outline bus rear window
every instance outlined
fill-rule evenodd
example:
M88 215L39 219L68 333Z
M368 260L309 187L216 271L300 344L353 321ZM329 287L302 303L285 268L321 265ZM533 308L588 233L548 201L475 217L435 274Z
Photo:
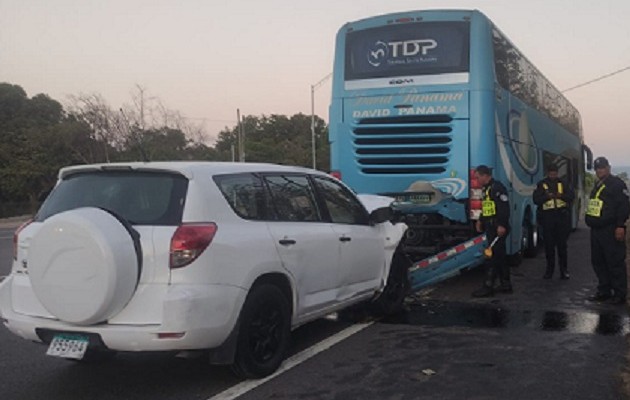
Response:
M353 80L398 77L468 72L469 68L470 26L469 22L461 22L424 22L393 25L347 33L346 39L345 76L346 81Z

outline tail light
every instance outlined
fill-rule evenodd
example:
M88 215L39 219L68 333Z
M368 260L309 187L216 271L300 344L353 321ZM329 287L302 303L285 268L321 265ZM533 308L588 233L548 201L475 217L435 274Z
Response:
M482 205L483 193L482 186L477 179L475 172L475 168L470 170L469 180L470 194L469 198L470 212L470 219L474 220L478 220L480 218L482 211Z
M201 255L203 251L207 248L212 241L218 228L215 223L192 223L180 225L176 230L171 240L170 253L170 268L173 269L183 267L191 263Z
M17 261L17 255L18 239L20 232L30 224L34 221L31 219L29 219L18 227L14 233L13 238L13 259Z
M332 171L331 170L330 175L339 180L342 180L342 176L340 171Z

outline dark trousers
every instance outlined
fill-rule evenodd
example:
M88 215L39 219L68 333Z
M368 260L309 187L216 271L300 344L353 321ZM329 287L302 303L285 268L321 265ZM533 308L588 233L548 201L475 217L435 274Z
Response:
M489 287L493 287L496 280L498 277L501 284L510 284L510 268L506 262L506 240L507 234L498 239L492 249L493 253L492 257L488 262L484 284ZM486 230L488 245L492 243L497 235L496 234L496 227Z
M555 268L556 250L557 250L560 272L566 273L568 268L567 251L567 241L570 229L570 220L567 212L545 211L541 217L541 223L543 231L543 236L547 265L546 274L553 274Z
M591 229L591 261L599 282L598 288L598 292L606 295L611 294L618 297L626 298L627 294L627 273L625 261L626 251L626 245L625 241L617 241L614 236L615 225L604 227Z

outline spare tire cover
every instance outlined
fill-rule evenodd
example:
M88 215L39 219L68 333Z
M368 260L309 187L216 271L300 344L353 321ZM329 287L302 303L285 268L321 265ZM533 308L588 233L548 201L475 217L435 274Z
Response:
M47 219L32 239L28 253L28 267L30 279L36 296L47 310L59 319L73 324L88 325L104 321L120 312L132 297L139 278L139 267L132 237L125 227L112 214L97 208L80 208L57 214Z

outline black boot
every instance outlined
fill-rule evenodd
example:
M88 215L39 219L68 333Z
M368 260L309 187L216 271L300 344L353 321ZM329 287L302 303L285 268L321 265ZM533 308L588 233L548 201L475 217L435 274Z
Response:
M588 297L587 300L593 302L602 302L612 298L612 294L609 290L609 292L602 292L598 291L593 295Z
M570 277L566 269L562 269L560 273L560 279L564 280L568 280Z
M512 294L513 292L513 288L510 281L503 281L495 290L496 292L501 293Z
M494 291L492 287L484 284L481 288L477 290L472 293L472 297L479 298L487 297L491 297L494 295Z
M543 275L543 279L551 279L553 275L554 270L554 266L547 266L545 274Z

